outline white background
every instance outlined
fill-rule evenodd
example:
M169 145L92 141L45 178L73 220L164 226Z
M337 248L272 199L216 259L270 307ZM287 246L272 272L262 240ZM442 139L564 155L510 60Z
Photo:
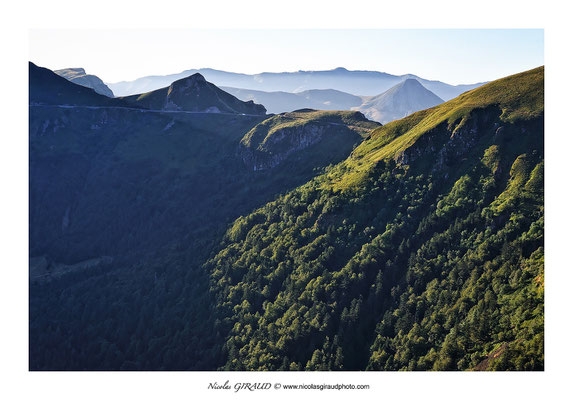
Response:
M91 2L61 0L55 1L24 1L3 5L1 20L1 145L1 180L0 233L2 274L0 278L1 365L0 398L9 399L151 399L260 398L326 397L330 398L425 399L557 399L571 398L572 355L571 346L571 295L573 288L571 253L571 163L572 159L571 44L571 12L563 1L518 1L486 0L470 2L454 1L313 1L309 0L271 1L145 1L102 0ZM28 30L32 28L136 28L496 28L545 28L546 99L546 300L546 348L545 372L529 373L398 373L394 372L320 373L147 372L139 373L28 372L28 241L28 161L27 92ZM215 392L206 389L209 382L238 382L323 383L370 384L369 391L266 391L251 393Z

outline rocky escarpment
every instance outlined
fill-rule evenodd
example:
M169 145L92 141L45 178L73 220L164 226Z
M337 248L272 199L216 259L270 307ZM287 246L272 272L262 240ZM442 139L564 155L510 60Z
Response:
M481 154L489 145L498 145L520 136L527 137L527 133L536 130L542 130L543 115L535 119L513 123L505 122L500 118L501 110L496 106L492 106L482 109L477 109L454 124L443 122L427 132L416 140L413 144L397 154L394 158L398 164L413 166L422 164L428 167L433 174L448 176L448 168L461 165L466 158L474 152ZM502 170L498 170L495 174L500 174Z
M272 169L278 165L293 153L300 151L320 141L323 136L327 126L309 123L304 125L292 127L287 127L277 130L274 135L267 136L259 146L255 149L242 145L240 148L240 154L245 164L252 168L253 171Z
M59 75L76 84L86 87L94 89L96 93L109 97L114 97L112 90L98 77L94 75L87 74L83 68L67 68L65 69L55 70L54 72Z
M224 113L254 115L265 115L266 111L265 107L252 101L243 102L232 95L220 89L217 86L207 81L201 74L197 73L186 78L173 82L170 86L140 95L129 96L124 98L127 102L142 107L155 110L178 111L209 113Z
M239 155L244 163L250 170L257 171L272 169L294 154L299 154L314 145L312 157L330 156L342 152L350 152L353 146L366 134L372 129L376 128L378 124L367 120L360 112L319 112L307 109L289 113L284 113L270 118L257 125L242 138L238 151Z

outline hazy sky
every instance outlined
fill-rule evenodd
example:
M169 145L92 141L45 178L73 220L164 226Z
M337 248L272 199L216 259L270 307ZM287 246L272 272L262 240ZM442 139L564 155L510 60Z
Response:
M507 30L30 30L30 60L39 65L52 69L71 67L84 67L88 73L97 75L106 82L129 80L148 75L162 75L180 72L186 69L208 67L227 71L248 73L330 69L341 67L353 70L374 70L397 74L412 73L427 79L435 79L454 84L488 81L542 65L544 61L543 30Z

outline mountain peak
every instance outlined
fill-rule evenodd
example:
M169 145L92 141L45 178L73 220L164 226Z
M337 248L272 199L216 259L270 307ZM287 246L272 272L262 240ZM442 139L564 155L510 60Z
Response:
M197 81L201 81L206 82L206 80L202 74L198 73L195 73L193 74L186 79L189 79Z
M197 84L201 85L205 85L208 83L204 77L204 76L199 73L195 73L189 76L178 80L172 83L169 87L169 92L175 89L184 89L195 88Z
M416 79L412 78L409 78L403 81L403 85L407 85L422 86L420 82Z
M369 99L363 105L356 109L363 112L368 118L385 124L391 121L405 117L417 111L436 106L444 101L426 88L416 79L408 78L382 93Z
M224 91L215 85L207 81L201 73L195 73L191 75L178 80L172 83L167 87L139 95L124 97L128 102L132 102L147 108L163 110L216 113L246 114L253 115L263 115L267 112L264 106L251 102L243 102L232 95Z

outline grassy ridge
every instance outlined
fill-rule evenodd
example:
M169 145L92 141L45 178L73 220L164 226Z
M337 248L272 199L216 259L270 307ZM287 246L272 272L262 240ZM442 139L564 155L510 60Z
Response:
M456 98L435 107L415 113L403 119L391 122L375 130L368 139L355 149L351 156L345 163L346 168L352 171L338 181L335 187L341 189L350 187L360 182L367 172L377 162L384 159L395 158L427 132L441 125L445 126L448 133L454 133L465 126L472 112L490 107L495 107L499 109L500 113L499 117L501 121L510 123L520 120L528 120L539 116L543 112L544 66L535 69L501 79L464 93Z
M330 163L338 163L349 155L346 150L355 146L370 132L380 124L367 120L360 112L299 110L295 112L279 114L271 117L251 129L241 140L241 155L249 167L255 170L270 169L281 163L288 157L295 155L297 165L306 163L326 165Z
M263 148L265 143L278 131L283 129L306 125L310 123L338 125L345 125L353 129L363 136L369 133L372 129L376 128L378 124L367 120L360 112L346 111L326 111L303 110L292 112L280 114L266 120L248 132L240 142L247 147L256 147Z

